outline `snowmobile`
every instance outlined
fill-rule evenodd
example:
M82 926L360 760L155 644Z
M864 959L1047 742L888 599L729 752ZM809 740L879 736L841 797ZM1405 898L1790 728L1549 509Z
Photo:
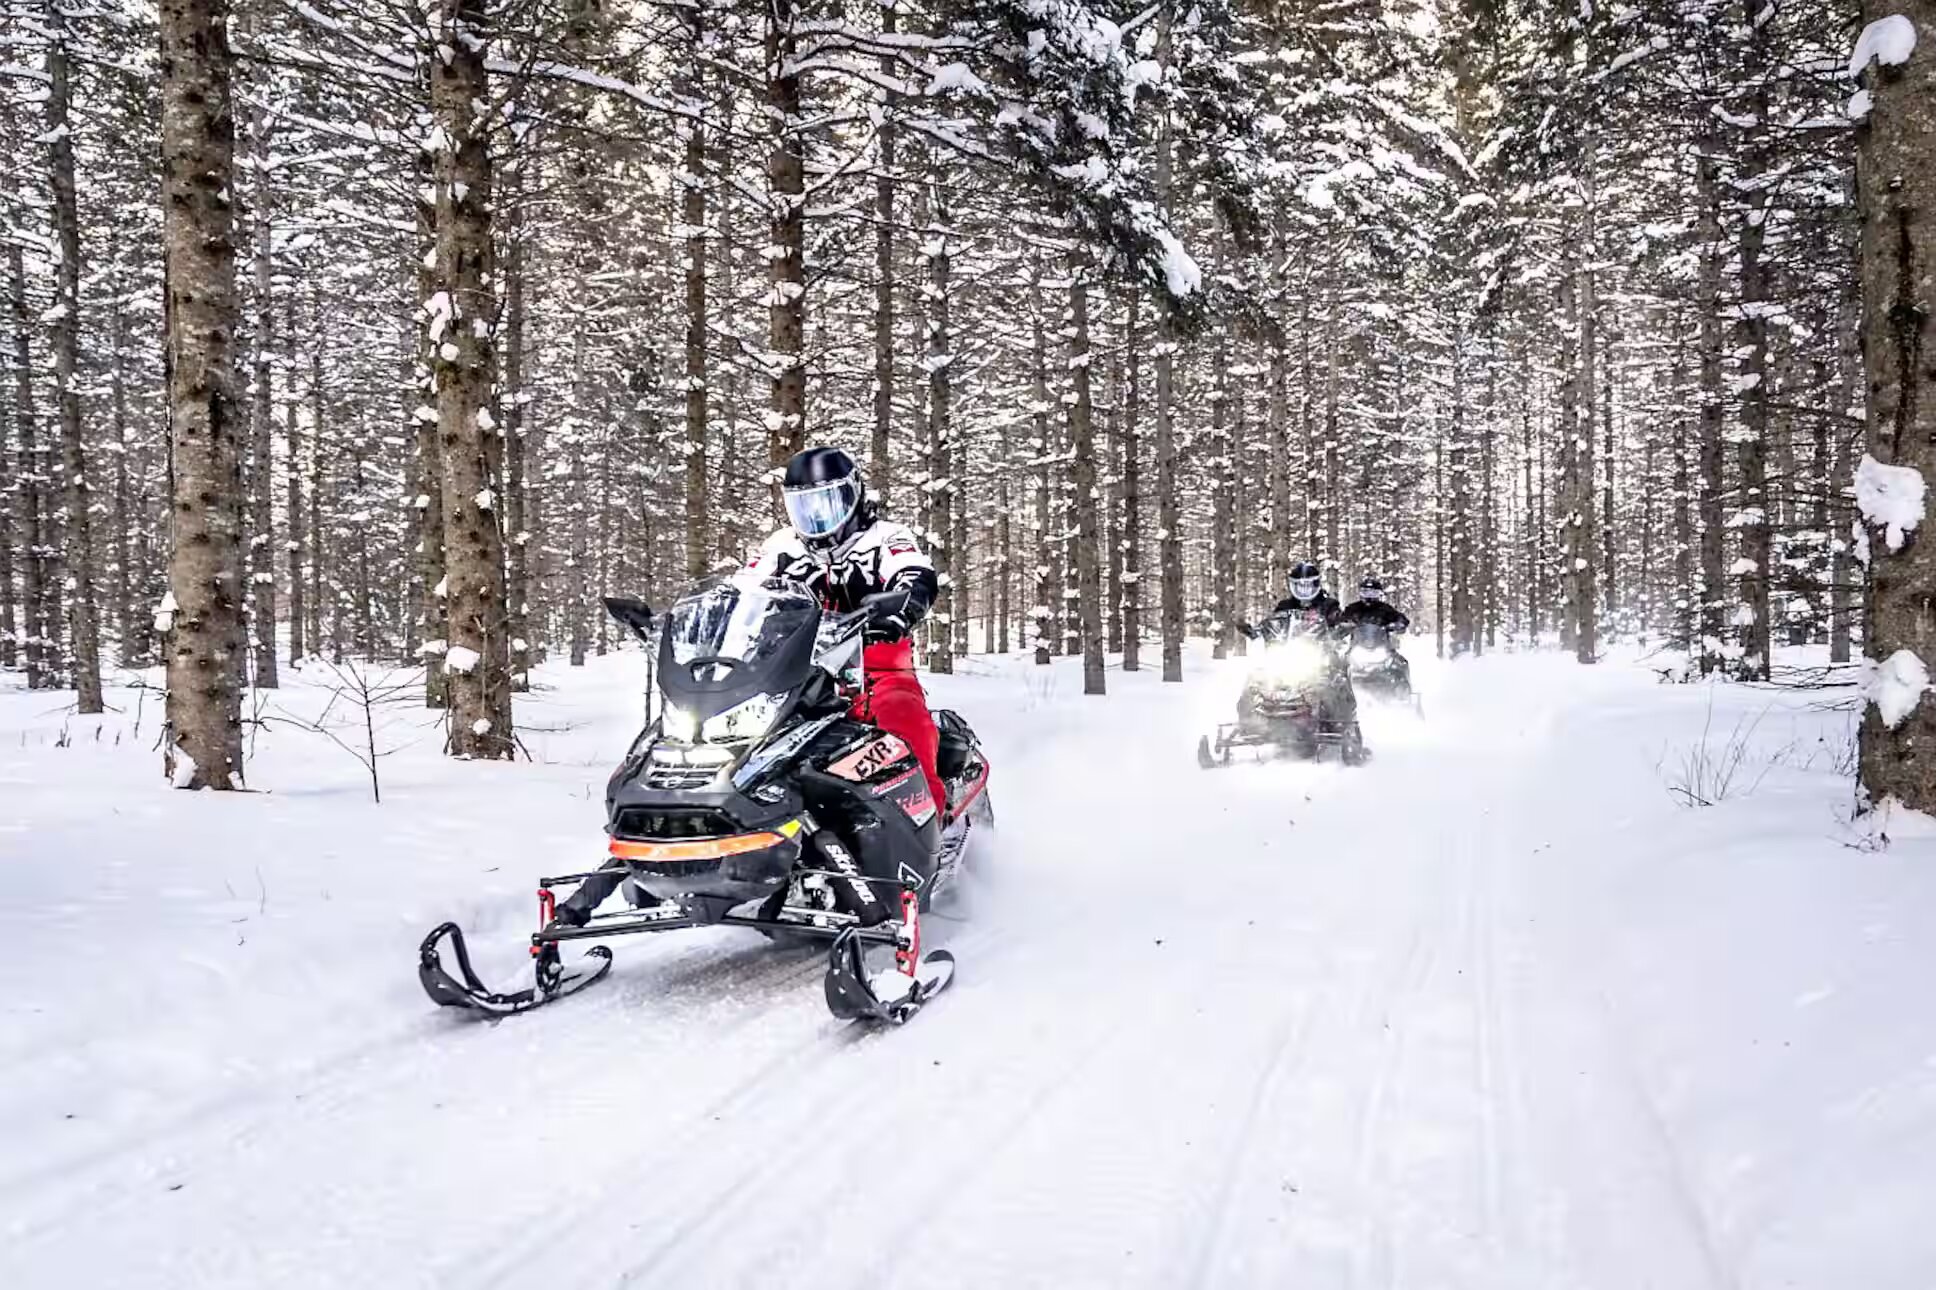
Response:
M1382 624L1366 621L1353 625L1345 654L1355 692L1368 698L1406 704L1416 707L1418 701L1411 684L1409 663L1398 647L1397 633Z
M1257 626L1239 625L1246 636L1264 645L1262 656L1248 677L1238 704L1238 721L1220 725L1214 735L1201 736L1197 751L1199 765L1206 769L1230 765L1234 749L1249 747L1308 760L1320 757L1326 748L1336 748L1345 765L1359 765L1369 757L1359 725L1350 669L1339 650L1335 633L1307 615L1279 613Z
M567 941L720 925L753 928L778 941L824 939L830 942L823 992L830 1010L841 1019L897 1024L907 1021L952 981L955 961L944 949L921 955L921 915L964 871L970 831L992 825L988 763L970 726L953 712L938 711L939 771L949 800L936 803L915 756L903 741L851 715L863 689L862 638L870 622L905 609L905 591L878 592L850 614L833 615L795 583L731 580L703 583L673 605L661 622L637 599L607 598L610 613L656 653L662 712L638 736L606 787L608 861L602 869L539 879L539 928L530 938L536 980L512 994L490 992L472 969L462 933L452 922L436 927L421 945L419 977L437 1004L493 1017L524 1012L586 988L609 972L612 952L601 944L568 968L559 949ZM593 908L615 889L626 907L576 922L558 915L558 892L592 883ZM884 992L867 971L866 950L891 945L899 975L883 973ZM442 960L447 944L458 975Z

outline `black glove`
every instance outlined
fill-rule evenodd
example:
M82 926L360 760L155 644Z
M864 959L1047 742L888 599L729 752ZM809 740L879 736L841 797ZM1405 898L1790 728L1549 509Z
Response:
M902 613L889 613L873 619L864 632L863 639L868 643L891 643L907 637L911 631L912 625Z

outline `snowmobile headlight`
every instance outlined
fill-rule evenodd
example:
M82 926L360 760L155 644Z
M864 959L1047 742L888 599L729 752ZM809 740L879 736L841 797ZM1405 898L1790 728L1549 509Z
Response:
M783 693L765 693L746 700L707 720L700 731L703 741L711 743L740 743L760 738L769 731L787 696Z
M663 709L661 720L661 732L664 738L679 743L689 744L696 742L699 731L695 715L691 710L669 702Z
M1290 687L1300 685L1318 674L1324 666L1323 650L1309 641L1293 641L1274 651L1268 665L1268 672L1272 681L1280 687Z
M1349 653L1349 659L1352 664L1366 667L1382 664L1390 659L1390 652L1388 648L1376 646L1353 645Z

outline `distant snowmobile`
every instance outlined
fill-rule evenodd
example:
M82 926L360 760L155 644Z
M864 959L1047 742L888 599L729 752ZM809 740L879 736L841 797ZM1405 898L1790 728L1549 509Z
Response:
M1199 764L1206 769L1229 765L1235 748L1250 747L1306 759L1317 759L1327 747L1335 747L1345 765L1359 765L1369 757L1359 726L1350 670L1338 649L1336 633L1317 614L1289 611L1277 614L1256 627L1244 626L1245 635L1264 644L1263 653L1248 677L1238 704L1238 721L1220 725L1215 734L1201 737L1197 752Z
M775 938L827 938L831 943L824 988L830 1010L843 1019L902 1024L952 981L954 962L946 950L921 955L920 914L962 873L970 830L992 825L988 762L968 725L953 712L936 712L941 738L938 766L949 800L936 803L914 755L901 740L855 718L850 711L862 687L861 634L872 619L904 609L905 591L879 592L851 614L829 615L798 583L731 580L700 586L672 605L657 636L663 716L639 735L606 789L610 861L600 870L539 879L539 929L531 938L536 984L513 994L488 991L471 968L462 933L453 922L437 927L421 945L419 978L433 1002L486 1015L521 1013L587 987L610 970L611 953L598 945L571 969L560 961L561 942L716 925L747 926ZM882 998L866 971L865 948L891 945L905 988ZM650 646L655 616L641 601L607 599L611 614ZM615 890L631 908L601 915L590 912ZM589 897L560 908L554 889L570 884ZM446 970L440 949L448 942L459 975Z
M1417 697L1412 688L1409 663L1398 647L1398 632L1374 621L1361 621L1349 627L1350 635L1345 654L1355 692L1366 698L1401 703L1417 707Z

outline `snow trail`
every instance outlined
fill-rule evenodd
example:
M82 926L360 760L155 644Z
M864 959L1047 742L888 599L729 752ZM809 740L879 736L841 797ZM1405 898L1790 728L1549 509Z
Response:
M1676 812L1662 782L1656 731L1697 729L1701 692L1651 686L1638 670L1524 656L1436 669L1426 720L1370 713L1371 765L1194 767L1195 735L1226 711L1243 664L1193 668L1191 685L1112 673L1108 700L1083 700L1070 670L978 661L933 688L985 734L999 828L988 880L966 892L967 918L932 920L929 935L961 958L957 986L906 1029L880 1035L832 1023L819 1000L820 955L731 930L617 942L609 981L559 1007L489 1026L434 1013L410 979L415 938L443 915L474 921L487 977L520 971L530 876L569 869L596 847L602 762L629 733L628 665L615 662L597 689L553 693L555 761L500 776L504 800L480 800L476 768L406 770L379 812L327 791L242 804L128 794L158 839L171 817L194 820L191 843L99 891L40 872L52 929L8 909L0 924L38 962L90 918L119 918L137 978L107 974L109 947L82 941L89 997L34 980L6 1014L22 1023L0 1099L26 1150L0 1165L0 1281L10 1286L427 1286L852 1287L1471 1287L1475 1290L1632 1290L1802 1284L1787 1269L1849 1268L1856 1214L1811 1215L1742 1158L1740 1132L1808 1118L1786 1058L1744 1045L1794 1016L1832 1016L1833 989L1786 1011L1760 1003L1761 978L1698 971L1702 904L1666 916L1633 839L1696 834L1727 811ZM1936 1129L1936 1025L1864 1045L1859 1069L1817 1050L1810 1086L1876 1128L1860 1164L1896 1181L1885 1213L1936 1195L1914 1152ZM102 855L122 826L52 798L27 849L0 833L9 865L59 848ZM1936 921L1936 883L1878 859L1906 944ZM263 855L264 881L207 911L210 856L253 857L268 825L287 854ZM1929 1237L1910 1234L1859 1259L1864 1287L1908 1290ZM1716 1071L1747 1071L1768 1099L1715 1121ZM1812 780L1794 772L1755 810L1820 810ZM175 883L196 891L145 929L128 907ZM1796 704L1756 728L1802 740L1818 718ZM1927 959L1896 956L1885 966L1907 993ZM1875 922L1858 899L1821 936ZM1752 1033L1730 1025L1715 1000L1760 1019ZM0 781L37 772L18 758L0 763ZM304 874L342 894L302 896Z

